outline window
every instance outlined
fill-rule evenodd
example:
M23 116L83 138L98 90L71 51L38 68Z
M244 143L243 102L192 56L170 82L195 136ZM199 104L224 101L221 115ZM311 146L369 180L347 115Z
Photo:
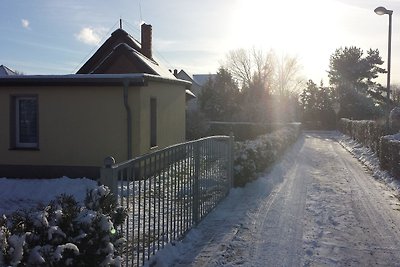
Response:
M11 128L12 132L11 139L11 146L14 148L38 148L38 103L37 96L12 96L11 124L12 122Z
M157 102L156 98L151 98L150 101L150 147L154 147L157 146Z

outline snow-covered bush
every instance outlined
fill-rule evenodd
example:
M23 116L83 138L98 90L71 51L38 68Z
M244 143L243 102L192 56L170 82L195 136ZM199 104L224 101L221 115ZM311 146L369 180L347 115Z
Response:
M380 142L380 151L379 155L380 165L383 170L386 170L394 176L395 178L400 179L400 133L395 135L389 135L381 137Z
M283 127L288 124L282 123L262 123L240 122L230 122L214 121L210 121L209 124L208 135L230 135L231 133L235 136L235 140L239 141L243 141L257 138L260 136L270 133Z
M387 134L387 130L383 122L374 121L370 120L353 120L342 118L339 123L339 130L343 133L350 136L354 139L358 141L365 146L371 148L374 152L379 153L380 145L380 138L386 134Z
M35 209L17 211L7 216L0 217L0 266L120 266L122 259L120 255L123 238L116 229L125 221L126 213L122 207L118 207L115 199L106 186L100 186L88 192L84 203L78 203L72 196L62 195L48 205L39 207Z
M301 131L301 124L292 124L266 135L261 136L254 140L249 140L241 142L235 142L234 175L234 186L243 186L247 183L255 179L258 173L263 171L270 166L283 154L287 147L288 147L296 141Z
M392 130L392 132L396 133L400 131L400 107L396 107L392 109L389 115L389 123L390 127Z
M379 156L380 165L383 170L386 170L399 180L400 178L400 134L390 135L386 135L389 131L382 122L379 122L367 120L360 120L360 121L345 119L341 119L339 125L339 129L345 134L350 136L354 139L361 143L361 144L370 148Z

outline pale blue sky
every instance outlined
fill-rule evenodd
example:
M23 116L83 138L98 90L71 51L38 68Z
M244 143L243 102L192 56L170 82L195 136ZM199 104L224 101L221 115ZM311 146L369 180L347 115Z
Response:
M204 0L200 1L188 0L121 0L110 1L100 0L30 0L0 0L0 63L27 74L63 74L74 73L94 52L118 25L119 18L124 19L124 29L140 41L139 25L143 21L153 25L153 43L156 55L168 68L184 69L191 73L215 73L228 51L233 49L254 47L268 51L272 48L279 55L287 54L298 57L303 67L304 78L311 78L316 82L326 78L330 55L339 47L354 45L365 49L378 48L386 62L387 45L388 16L379 16L373 13L374 8L381 5L393 10L392 71L392 82L400 82L400 1L350 0L282 0L278 1L260 0ZM386 77L381 77L383 83Z

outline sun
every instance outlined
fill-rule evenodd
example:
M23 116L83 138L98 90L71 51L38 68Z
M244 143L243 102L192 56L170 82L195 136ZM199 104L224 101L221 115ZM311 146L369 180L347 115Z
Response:
M330 41L337 33L338 29L337 25L341 18L341 6L336 2L332 0L306 0L302 1L294 0L266 1L262 0L237 0L234 7L235 11L232 17L230 35L230 49L244 48L247 49L253 47L267 51L271 49L282 55L287 54L296 56L300 59L302 64L314 69L319 68L323 73L327 67L315 66L316 62L320 62L323 55L328 61L330 51L333 51L337 43Z

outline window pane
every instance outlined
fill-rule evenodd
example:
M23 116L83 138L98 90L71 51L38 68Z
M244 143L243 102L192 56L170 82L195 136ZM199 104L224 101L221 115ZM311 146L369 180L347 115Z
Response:
M18 122L19 134L18 138L19 143L37 143L37 102L35 98L23 98L18 100L18 116L19 120Z
M150 101L150 146L153 147L157 146L157 102L155 98L151 98Z

